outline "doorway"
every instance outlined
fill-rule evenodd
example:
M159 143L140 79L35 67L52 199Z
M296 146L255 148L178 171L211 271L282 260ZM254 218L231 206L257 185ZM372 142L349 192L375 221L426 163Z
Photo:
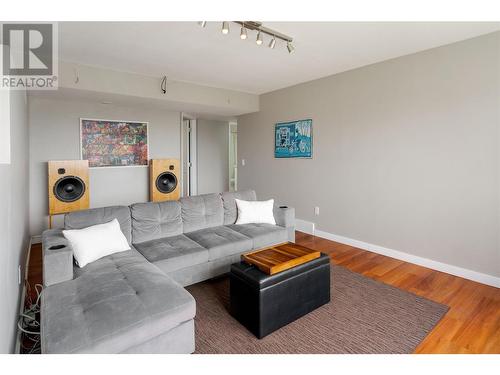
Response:
M197 156L196 149L197 151L196 140L197 140L196 133L197 130L196 125L196 119L192 116L183 113L181 117L181 148L182 182L182 196L187 197L185 196L197 195Z
M238 166L237 151L237 122L230 122L229 125L229 185L229 191L237 191L237 172Z

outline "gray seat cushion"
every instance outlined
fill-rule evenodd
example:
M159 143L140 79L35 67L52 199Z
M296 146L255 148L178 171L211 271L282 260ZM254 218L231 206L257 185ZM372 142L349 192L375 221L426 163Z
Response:
M225 226L217 226L219 227L208 228L185 234L190 238L208 250L209 254L209 260L214 260L235 254L244 252L252 249L252 240L249 238Z
M221 195L223 203L224 213L224 225L233 224L237 221L237 209L235 199L250 201L256 201L256 194L254 190L244 190L246 191L228 192L223 192Z
M173 329L181 324L195 318L195 301L187 291L142 257L135 249L105 257L80 269L75 279L45 288L42 294L42 353L118 353L138 345Z
M253 243L253 249L257 249L281 243L287 242L287 237L288 233L286 228L280 226L269 224L251 224L247 224L237 225L235 224L227 226L235 231L244 235L252 239Z
M149 241L134 245L137 250L149 261L153 263L164 272L167 273L187 267L202 263L208 262L208 250L202 247L194 241L184 235L180 235L170 237L162 238Z

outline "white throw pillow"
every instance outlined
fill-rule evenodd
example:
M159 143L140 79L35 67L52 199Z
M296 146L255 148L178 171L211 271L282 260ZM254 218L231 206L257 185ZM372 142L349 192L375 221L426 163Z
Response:
M74 230L63 230L63 235L70 243L73 249L73 255L79 267L83 267L88 264L108 255L122 251L131 250L126 238L122 232L118 221L116 218L111 221L103 224L94 225L86 228Z
M238 214L236 224L261 223L273 224L274 225L276 224L273 212L274 202L274 198L266 201L247 201L235 199L237 207Z

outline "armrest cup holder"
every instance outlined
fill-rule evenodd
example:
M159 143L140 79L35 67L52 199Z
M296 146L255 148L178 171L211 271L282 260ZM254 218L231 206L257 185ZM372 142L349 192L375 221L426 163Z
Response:
M68 246L64 245L60 244L62 245L54 245L49 247L48 250L59 250L63 249L67 247Z

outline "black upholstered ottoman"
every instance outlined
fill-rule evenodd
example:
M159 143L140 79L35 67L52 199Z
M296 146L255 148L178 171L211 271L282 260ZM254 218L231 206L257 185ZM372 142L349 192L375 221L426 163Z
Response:
M254 266L241 262L232 265L230 273L230 311L233 316L259 339L267 335L330 301L330 263L328 255L323 254L318 258L285 271L272 275L268 275Z

